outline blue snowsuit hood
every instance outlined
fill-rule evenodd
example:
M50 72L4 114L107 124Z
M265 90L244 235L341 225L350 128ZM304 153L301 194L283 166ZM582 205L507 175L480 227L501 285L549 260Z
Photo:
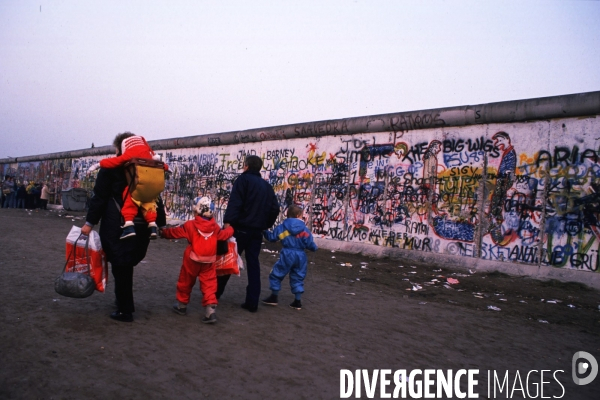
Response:
M266 231L264 235L267 240L274 242L281 239L283 247L289 249L303 250L306 249L316 251L317 247L313 240L312 235L302 220L297 218L287 218L282 224L278 226L271 232Z
M285 228L285 229L289 231L291 235L295 236L304 230L306 227L303 221L297 218L287 218L282 224Z

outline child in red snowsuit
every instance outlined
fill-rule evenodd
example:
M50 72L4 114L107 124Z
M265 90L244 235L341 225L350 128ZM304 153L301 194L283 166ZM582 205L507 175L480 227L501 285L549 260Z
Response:
M98 168L116 168L123 165L134 158L155 159L159 159L143 137L126 131L125 133L118 135L113 143L117 151L117 157L102 159L99 164L95 164L89 168L88 173ZM129 186L123 191L123 204L121 212L125 222L123 226L123 232L120 239L124 239L136 235L133 220L141 208L145 220L148 224L151 232L150 239L156 239L158 228L155 221L157 216L156 207L156 200L148 203L139 202L132 198ZM163 167L168 170L166 163Z
M194 199L194 210L195 218L178 227L161 229L161 237L170 239L185 238L190 242L184 252L183 260L177 285L176 297L178 302L173 306L173 310L180 315L186 315L187 305L190 300L190 295L197 278L200 282L200 289L203 295L202 304L205 309L205 315L201 322L208 323L216 322L216 308L218 301L216 297L217 285L217 278L215 265L216 257L216 240L226 240L233 236L234 231L232 226L222 230L213 218L211 200L207 197Z

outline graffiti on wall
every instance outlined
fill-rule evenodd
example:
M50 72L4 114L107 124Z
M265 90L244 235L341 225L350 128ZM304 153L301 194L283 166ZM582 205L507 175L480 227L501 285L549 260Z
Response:
M593 133L600 134L600 123L591 118L561 120L553 123L542 121L516 124L444 127L431 117L425 120L393 122L399 128L388 132L348 135L339 126L335 136L305 137L305 132L293 139L168 150L158 153L169 166L163 198L170 218L184 220L192 218L191 205L195 197L209 195L215 203L217 220L221 222L234 181L243 171L243 162L247 155L259 155L263 160L262 176L274 187L283 214L292 203L304 208L303 217L315 236L332 240L349 241L412 250L486 259L596 271L600 263L600 149ZM84 173L99 157L82 159L0 166L5 170L41 179L50 175L60 180L63 189L73 187L93 188L94 177ZM428 129L412 130L402 127L419 123L427 125Z

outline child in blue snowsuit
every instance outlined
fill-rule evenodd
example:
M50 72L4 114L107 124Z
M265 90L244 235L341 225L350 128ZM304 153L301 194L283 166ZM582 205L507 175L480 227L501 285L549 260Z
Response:
M304 250L308 249L316 252L317 247L313 240L313 236L300 218L303 211L299 206L293 205L288 208L287 218L282 224L277 226L273 231L264 231L264 238L271 242L282 241L283 248L280 253L280 257L273 267L269 276L270 288L273 294L261 301L265 304L275 306L278 304L278 294L281 288L281 283L284 277L289 273L290 284L292 293L296 296L290 307L301 310L301 296L304 291L304 287L303 283L307 272L307 258Z

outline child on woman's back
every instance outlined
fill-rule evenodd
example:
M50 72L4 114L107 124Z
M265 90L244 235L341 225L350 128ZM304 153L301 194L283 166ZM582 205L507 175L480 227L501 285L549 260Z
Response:
M116 150L116 157L111 157L103 159L97 164L92 165L88 170L88 174L93 171L99 168L116 168L122 166L134 158L153 159L157 160L159 158L147 143L144 137L136 135L130 132L125 132L116 136L113 144ZM156 199L146 203L133 199L130 191L131 187L126 187L123 193L123 204L121 211L124 220L123 231L120 239L124 239L136 235L133 220L141 208L143 216L148 225L151 233L150 238L156 240L158 228L156 222L157 213L156 210ZM164 169L168 170L167 164L164 164Z

